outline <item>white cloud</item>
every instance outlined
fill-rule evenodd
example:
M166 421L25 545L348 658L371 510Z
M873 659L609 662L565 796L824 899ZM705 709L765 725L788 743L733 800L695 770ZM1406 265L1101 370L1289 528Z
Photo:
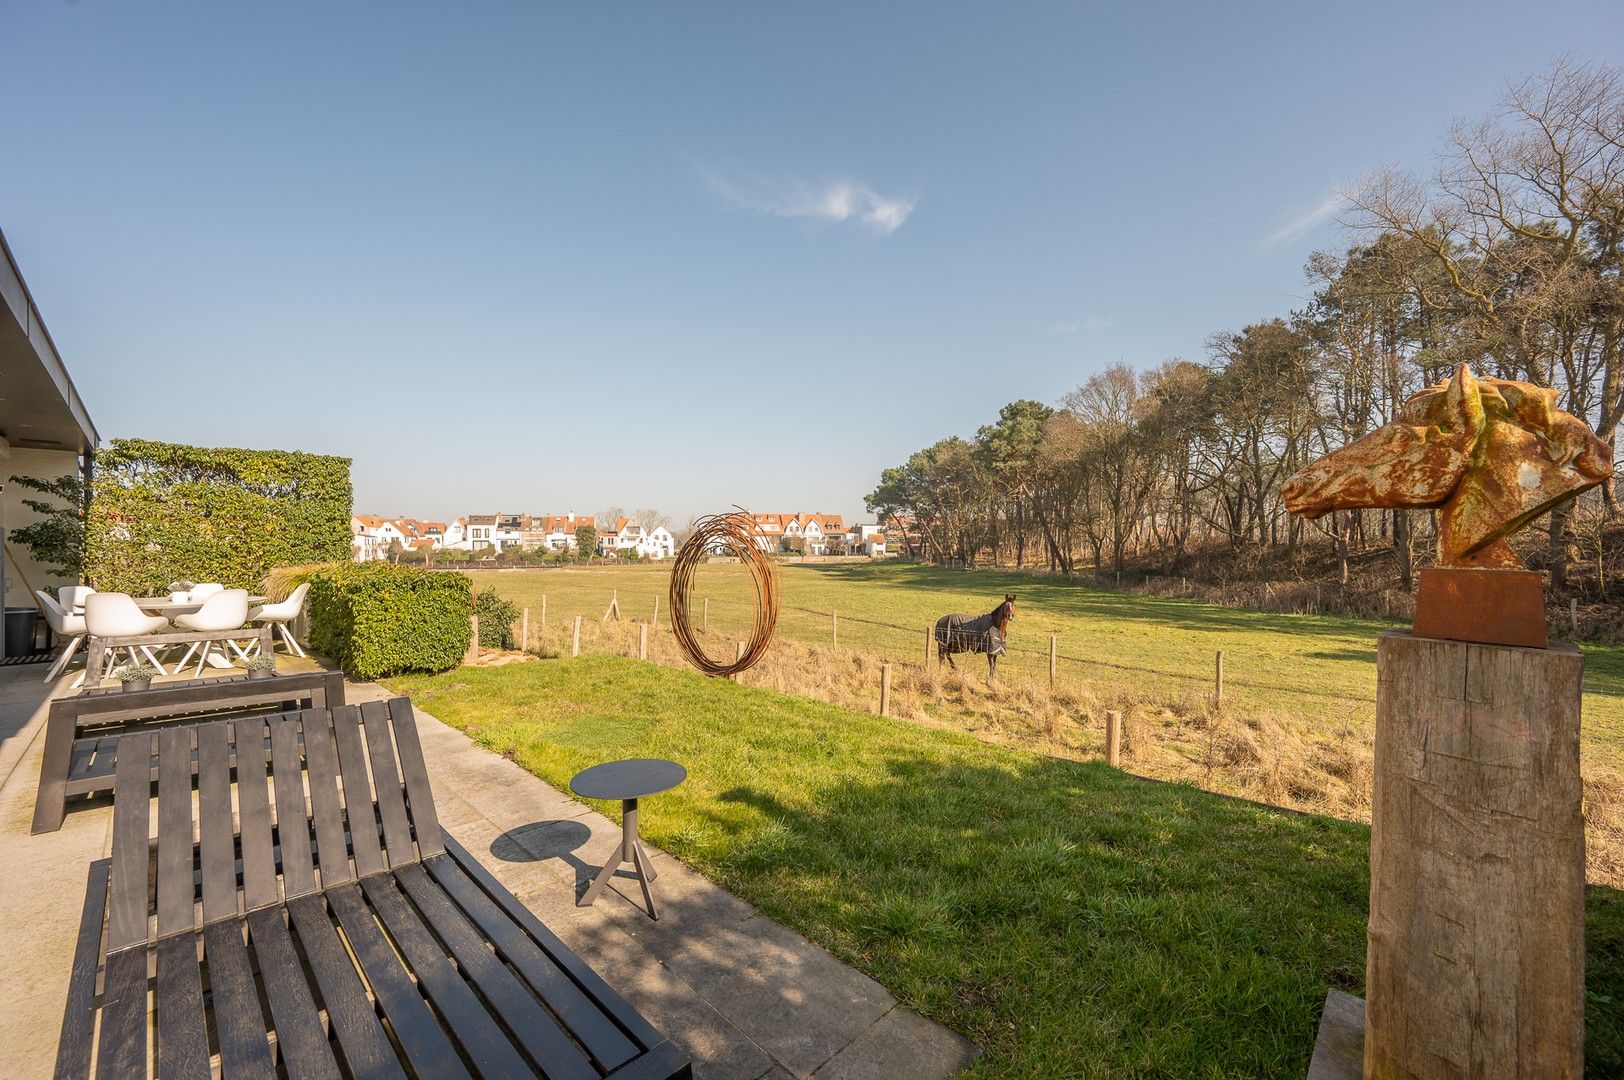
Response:
M792 218L808 218L836 223L857 222L883 235L890 235L903 225L914 210L917 199L881 196L866 184L849 180L836 180L820 186L798 183L776 186L757 184L746 187L714 173L706 173L706 179L714 194L735 206L769 216Z
M1333 218L1346 204L1346 200L1340 192L1333 192L1318 205L1290 221L1262 241L1261 246L1266 248L1298 239Z

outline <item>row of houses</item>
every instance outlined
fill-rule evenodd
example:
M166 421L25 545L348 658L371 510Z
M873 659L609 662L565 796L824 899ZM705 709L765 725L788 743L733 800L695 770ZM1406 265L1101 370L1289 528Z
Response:
M601 528L595 516L570 513L559 515L493 514L463 516L449 523L368 515L351 517L353 555L358 562L387 558L397 552L449 549L496 554L515 548L522 550L577 551L582 528L594 529L596 554L603 556L629 556L651 559L673 558L676 546L674 537L664 525L647 528L632 518L620 516L610 528ZM854 554L885 557L887 530L879 524L856 524L847 529L840 515L819 513L752 514L757 533L756 543L765 551L795 551L813 555Z
M564 551L578 551L582 528L593 529L596 554L659 559L675 555L675 538L663 525L649 529L624 515L616 520L612 529L600 529L595 516L570 513L559 515L500 514L468 515L448 523L364 515L351 516L352 548L356 562L392 557L395 552L447 549L496 554L508 549Z

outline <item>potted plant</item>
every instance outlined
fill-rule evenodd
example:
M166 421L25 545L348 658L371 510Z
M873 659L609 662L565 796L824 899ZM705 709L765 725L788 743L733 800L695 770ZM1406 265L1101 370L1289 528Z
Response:
M155 668L142 664L131 664L119 668L111 674L121 683L121 690L126 691L146 690L150 687L152 679L160 673Z
M244 663L249 679L265 679L275 676L276 660L273 655L265 654L259 654L247 658Z
M186 602L190 596L190 590L194 587L195 583L188 579L181 579L170 583L167 587L170 600L179 603Z

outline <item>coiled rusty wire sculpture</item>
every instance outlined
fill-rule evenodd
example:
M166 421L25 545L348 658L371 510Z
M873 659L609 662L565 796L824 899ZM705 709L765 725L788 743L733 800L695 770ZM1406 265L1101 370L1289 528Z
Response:
M757 542L758 532L752 516L743 510L700 518L676 557L671 574L669 601L673 633L686 658L700 671L710 676L732 676L747 670L764 658L776 625L780 594L777 568L773 559ZM756 591L756 615L752 634L741 655L724 663L706 655L689 620L689 599L694 571L709 552L718 548L727 550L749 569Z

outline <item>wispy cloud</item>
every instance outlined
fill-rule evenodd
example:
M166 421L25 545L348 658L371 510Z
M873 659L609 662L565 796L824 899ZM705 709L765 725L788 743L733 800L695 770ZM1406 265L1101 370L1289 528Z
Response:
M1318 205L1288 222L1276 231L1263 239L1260 246L1267 248L1298 239L1333 218L1346 204L1346 200L1340 192L1332 192Z
M775 217L816 219L833 223L855 222L883 235L894 233L908 220L917 203L917 198L881 196L865 183L844 179L816 185L799 182L786 185L744 184L712 172L705 172L705 180L714 194L730 204L753 212Z

